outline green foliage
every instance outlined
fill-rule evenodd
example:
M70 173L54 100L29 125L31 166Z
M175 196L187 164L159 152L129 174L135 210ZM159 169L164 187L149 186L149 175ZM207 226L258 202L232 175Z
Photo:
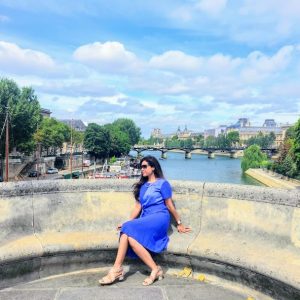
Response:
M14 81L7 79L0 79L0 124L1 130L4 124L6 108L8 106L10 120L10 149L15 146L18 151L28 154L34 150L35 146L33 135L42 119L40 112L40 106L37 97L34 93L34 89L27 87L23 87L21 90ZM1 143L1 152L4 153L4 143Z
M270 148L273 144L276 138L276 137L273 131L269 134L265 135L264 134L260 132L257 136L252 137L248 139L245 143L247 146L256 145L260 146L262 148Z
M218 137L210 136L207 137L204 141L204 147L210 148L214 148L223 149L230 148L235 146L235 143L239 141L239 136L238 132L231 132L228 134L219 134Z
M127 133L120 130L118 126L116 126L113 124L108 124L104 126L109 132L110 137L109 154L110 157L113 156L119 157L126 154L130 151L130 144L129 137Z
M286 130L285 139L295 139L296 137L296 133L295 126L292 126L290 127Z
M77 131L74 129L72 129L72 144L75 145L79 145L83 143L84 135L84 133L82 132ZM70 129L71 131L71 128Z
M140 138L141 138L141 131L139 127L137 127L133 121L129 119L125 118L121 118L119 119L118 119L112 123L113 126L118 128L121 132L123 132L127 134L129 138L129 142L131 146L132 146L138 143Z
M205 140L204 146L208 148L215 147L217 146L217 141L216 137L212 136L208 136Z
M217 138L216 139L216 146L217 148L222 149L229 148L230 146L230 142L226 135L224 134L219 134Z
M294 128L295 133L295 137L294 141L293 150L295 158L296 167L297 169L297 173L300 174L300 119L299 119Z
M140 129L136 126L132 120L128 119L119 119L111 124L107 124L103 126L93 123L89 124L85 132L84 137L84 144L85 148L89 150L91 154L98 158L104 159L110 157L119 157L128 154L132 145L136 144L140 138Z
M117 160L115 156L114 156L110 158L109 163L110 164L114 164Z
M283 160L283 161L279 163L278 161L273 164L273 170L276 171L276 172L289 177L295 177L297 174L297 167L295 162L292 158L291 155L287 155Z
M264 164L265 164L265 161L267 161L267 155L263 153L258 145L251 145L251 146L247 148L244 152L244 155L242 159L241 166L241 167L243 171L244 172L250 168L258 168Z
M54 155L57 149L62 147L64 142L69 142L71 135L71 128L64 123L60 122L53 118L44 118L38 129L34 135L34 140L35 138L36 143L40 143L42 151L46 150L48 155L51 149ZM78 133L74 133L75 137Z
M152 136L147 140L142 140L144 141L140 144L147 145L152 145L161 144L163 141L163 139L155 137L152 137Z
M89 150L91 154L95 156L95 158L108 158L110 152L111 138L109 130L105 127L99 125L95 123L90 123L86 129L84 137L84 144L85 148Z
M181 146L180 139L179 141L177 137L175 140L172 136L172 139L166 139L165 144L166 147L173 148L180 148Z
M300 149L300 119L296 124L296 125L289 128L286 132L285 139L282 145L281 144L279 155L275 162L273 163L272 168L274 171L283 175L291 177L296 178L300 175L300 161L299 157Z
M238 142L239 144L240 139L239 136L239 132L237 131L232 131L228 133L227 136L227 137L230 147L235 146Z

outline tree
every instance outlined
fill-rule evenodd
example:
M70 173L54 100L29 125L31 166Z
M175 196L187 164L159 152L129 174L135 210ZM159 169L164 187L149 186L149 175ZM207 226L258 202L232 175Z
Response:
M128 134L130 145L132 146L138 143L141 136L141 131L139 127L137 127L133 121L129 119L125 118L120 118L113 122L112 125L118 127L120 131L124 132L127 134Z
M126 133L121 131L118 127L112 124L107 124L103 126L109 131L111 143L110 144L109 156L112 157L114 156L117 157L128 154L130 150L130 146L129 137Z
M186 148L191 149L193 147L193 143L191 138L187 138L189 139L184 140L184 148Z
M259 134L255 136L250 138L245 142L247 146L254 145L254 144L258 145L262 148L268 148L272 146L276 138L274 132L269 133L271 134L265 135L261 132L259 132Z
M275 172L291 177L296 177L300 174L299 165L297 168L297 163L296 152L297 144L296 140L297 132L296 127L298 126L292 126L286 131L285 138L282 144L279 149L279 153L278 157L273 163L271 167Z
M204 146L209 148L212 147L216 147L217 145L217 141L216 137L212 136L208 136L205 140Z
M60 122L53 118L44 118L34 136L36 143L40 143L42 151L47 150L47 156L52 149L53 154L55 154L57 149L62 147L64 142L70 142L71 128L64 123Z
M240 139L239 136L239 132L237 131L230 131L227 135L227 137L229 144L231 147L237 145L235 144L239 143Z
M297 169L297 173L300 174L300 119L299 119L294 127L294 131L295 137L294 141L293 150L295 157L295 161Z
M72 128L72 130L71 129L69 126L70 131L72 131L72 144L74 144L71 146L83 144L84 134L83 132L80 132Z
M14 81L7 79L0 79L0 126L2 130L5 120L6 106L8 108L10 119L9 119L11 127L10 130L10 149L15 146L18 151L28 154L34 150L35 146L33 135L35 132L42 119L40 112L41 108L33 89L28 87L23 87L21 90ZM0 143L2 144L1 152L4 153L4 143Z
M219 134L217 138L216 139L216 146L220 149L229 148L230 146L229 140L228 140L226 135L224 134Z
M244 172L250 168L259 168L266 160L267 162L267 155L261 151L260 147L257 145L251 145L251 146L247 148L244 152L244 155L242 159L241 166L241 167L243 171Z
M101 126L95 123L90 123L87 127L84 136L84 144L85 148L89 150L91 154L95 156L95 158L100 158L104 159L109 157L111 146L111 138L109 130L104 126Z

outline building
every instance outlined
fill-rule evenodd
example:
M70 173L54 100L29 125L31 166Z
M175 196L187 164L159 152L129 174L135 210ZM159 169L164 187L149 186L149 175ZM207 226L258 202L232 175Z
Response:
M181 128L179 126L176 134L179 140L184 140L191 139L191 137L192 131L188 130L186 124L185 127L183 131L179 129Z
M40 114L44 117L50 118L50 116L52 112L48 109L41 108L40 110Z
M167 139L171 139L175 136L177 136L179 141L180 140L194 139L200 135L202 136L205 134L201 132L194 132L190 130L189 131L186 125L185 126L184 130L181 130L179 126L176 132L167 134L163 134L160 128L154 128L151 133L151 137L154 138L162 139L164 141Z
M64 123L72 128L76 131L83 132L86 130L86 126L83 122L82 120L78 119L62 119L64 120L59 120L59 121Z
M239 135L240 141L242 144L247 140L260 134L267 135L271 133L272 131L275 135L275 139L274 146L277 147L281 144L282 144L284 137L282 128L278 127L272 127L260 126L262 127L257 126L257 127L252 126L250 127L243 127L238 130L239 131Z
M275 119L266 119L263 125L263 127L276 127L277 125L275 121L273 120Z
M236 130L237 129L245 127L249 127L251 126L250 122L248 118L241 118L239 119L238 119L237 123L231 125L227 127L226 131Z
M236 124L232 125L227 128L227 132L234 131L238 131L239 133L240 141L242 145L246 140L247 140L260 134L267 135L271 133L272 131L275 135L275 139L274 146L277 147L283 142L285 135L286 129L293 125L286 125L285 127L281 126L277 126L277 124L274 119L266 119L262 125L263 126L250 126L250 124L249 120L245 118L240 118Z
M154 138L162 138L162 133L160 128L154 128L151 133L151 137Z
M205 139L210 136L215 137L216 131L216 129L208 129L204 130L204 137Z
M217 137L222 134L226 134L227 129L227 125L220 125L219 127L215 129L215 135L213 136Z

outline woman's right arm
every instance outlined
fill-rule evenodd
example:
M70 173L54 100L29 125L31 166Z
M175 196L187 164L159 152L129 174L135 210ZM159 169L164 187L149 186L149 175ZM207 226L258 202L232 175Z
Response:
M141 205L139 201L136 201L135 204L134 208L130 215L130 219L128 220L132 220L138 217L140 213L142 208ZM117 227L118 230L120 230L122 226L122 224L119 224Z

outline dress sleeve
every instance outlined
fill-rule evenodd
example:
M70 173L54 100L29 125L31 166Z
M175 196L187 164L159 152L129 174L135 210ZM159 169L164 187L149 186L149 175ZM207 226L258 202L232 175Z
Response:
M168 181L164 181L161 187L161 194L164 200L172 197L172 189L170 183Z

